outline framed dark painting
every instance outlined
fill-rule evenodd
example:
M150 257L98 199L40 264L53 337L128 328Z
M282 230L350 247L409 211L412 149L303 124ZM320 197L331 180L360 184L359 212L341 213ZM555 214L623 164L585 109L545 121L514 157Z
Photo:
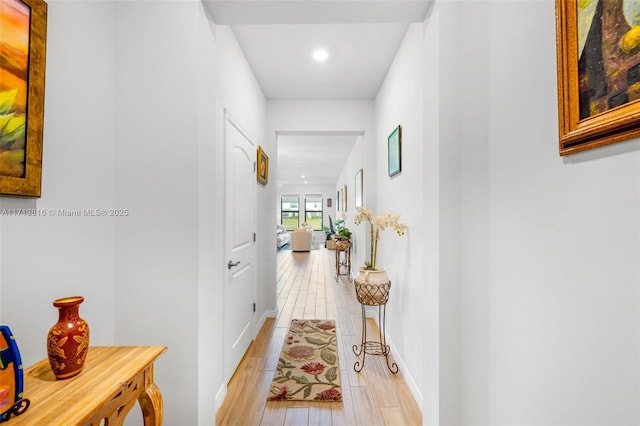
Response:
M556 0L558 105L559 119L559 155L566 155L626 140L640 136L640 1L589 0Z
M264 151L261 146L258 146L257 155L257 181L263 185L267 185L268 181L269 167L269 159L267 155Z
M44 94L46 43L47 6L43 0L1 0L0 5L0 189L0 194L31 197L39 197L41 193L42 149L44 110Z
M392 132L388 137L388 173L389 177L395 176L401 172L401 154L402 132L401 126L399 124Z

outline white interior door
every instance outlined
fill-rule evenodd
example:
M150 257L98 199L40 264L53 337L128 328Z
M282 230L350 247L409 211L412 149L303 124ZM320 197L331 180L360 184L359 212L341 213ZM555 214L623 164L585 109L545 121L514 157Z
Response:
M254 337L254 311L256 274L255 269L255 244L254 240L256 217L256 182L254 168L256 153L255 145L235 119L225 111L225 147L226 157L225 186L226 190L225 257L226 282L224 288L224 380L228 382Z

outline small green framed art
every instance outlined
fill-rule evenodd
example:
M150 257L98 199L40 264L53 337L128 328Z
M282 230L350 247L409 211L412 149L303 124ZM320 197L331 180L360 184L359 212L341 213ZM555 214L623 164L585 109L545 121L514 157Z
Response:
M401 150L402 134L402 130L399 124L391 133L388 138L388 173L389 177L395 176L401 172Z

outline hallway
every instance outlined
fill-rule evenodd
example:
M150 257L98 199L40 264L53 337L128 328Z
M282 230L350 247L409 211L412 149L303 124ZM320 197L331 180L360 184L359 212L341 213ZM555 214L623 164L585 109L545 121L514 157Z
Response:
M280 250L277 256L278 268L278 319L268 319L249 349L228 385L226 397L216 416L218 425L350 425L386 425L401 426L422 424L422 415L400 371L396 376L387 371L383 358L371 356L367 358L363 371L357 374L353 369L354 357L351 346L359 341L361 324L360 307L355 296L352 283L343 278L337 283L334 279L334 252L322 248L308 252L292 252L288 250ZM343 402L325 402L309 403L297 401L286 402L280 401L266 403L266 397L289 323L292 318L311 319L335 319L339 338L339 351L343 396ZM369 320L369 327L375 327L373 321Z

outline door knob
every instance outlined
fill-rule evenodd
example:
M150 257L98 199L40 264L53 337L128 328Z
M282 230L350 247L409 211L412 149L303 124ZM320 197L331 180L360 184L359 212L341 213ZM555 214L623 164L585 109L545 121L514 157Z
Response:
M239 265L240 263L240 261L235 262L229 261L227 266L229 270L230 268L231 270L231 268Z

